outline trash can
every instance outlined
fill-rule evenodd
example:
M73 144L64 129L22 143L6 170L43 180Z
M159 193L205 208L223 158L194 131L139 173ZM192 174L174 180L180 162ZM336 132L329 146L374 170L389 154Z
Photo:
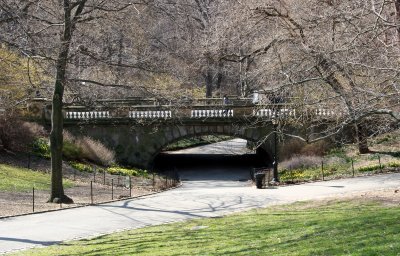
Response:
M255 180L257 189L259 189L263 188L263 180L265 176L265 173L261 172L257 172L256 174L255 172Z

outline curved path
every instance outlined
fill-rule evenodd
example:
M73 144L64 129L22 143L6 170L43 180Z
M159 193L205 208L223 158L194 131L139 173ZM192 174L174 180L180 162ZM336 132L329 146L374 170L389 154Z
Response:
M270 189L258 190L248 182L243 180L248 177L248 172L241 167L230 167L229 171L222 166L215 165L215 169L209 169L205 170L201 167L182 170L183 185L177 189L146 197L93 206L4 219L0 220L0 253L40 246L45 246L67 240L94 236L126 229L133 229L151 225L180 221L194 218L213 217L257 207L264 207L270 205L288 203L301 200L317 199L355 192L400 187L400 174L383 175L314 183ZM232 146L229 150L232 154Z

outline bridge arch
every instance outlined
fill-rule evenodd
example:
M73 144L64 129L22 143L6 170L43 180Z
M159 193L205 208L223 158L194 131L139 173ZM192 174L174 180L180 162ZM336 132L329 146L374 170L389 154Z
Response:
M116 152L117 161L124 164L145 168L153 168L153 164L156 157L167 145L185 138L206 135L224 135L244 139L251 142L258 143L268 138L257 151L264 153L263 157L269 160L274 150L274 145L269 135L273 132L273 125L265 124L259 127L250 127L245 124L234 124L226 122L225 123L209 124L198 123L196 124L164 124L156 123L149 125L142 126L138 125L120 124L111 125L87 124L79 126L74 125L66 126L66 129L76 136L88 136L103 143L108 147Z
M222 126L224 127L216 126L193 126L191 127L179 127L173 132L171 136L169 131L165 131L163 140L160 140L164 143L160 143L158 149L156 149L151 158L149 162L153 163L156 157L169 145L179 141L185 139L202 136L211 135L215 135L228 136L243 139L253 143L258 144L262 139L261 134L253 131L249 133L248 129L242 128L237 129L236 126L234 130L229 126ZM264 158L266 162L271 162L273 154L273 150L268 144L264 143L263 145L257 148L257 154Z

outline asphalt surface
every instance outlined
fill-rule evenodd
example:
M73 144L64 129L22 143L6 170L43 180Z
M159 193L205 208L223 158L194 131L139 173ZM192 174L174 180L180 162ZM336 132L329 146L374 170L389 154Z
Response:
M203 156L191 155L197 151L183 151L171 154L170 162L174 162L174 168L178 168L184 184L179 188L151 196L99 205L4 219L0 220L0 253L49 245L72 239L85 238L127 229L134 229L152 225L181 221L195 218L214 217L255 208L304 200L319 199L357 192L400 187L400 174L393 174L346 179L267 189L257 190L248 180L251 163L247 162L253 156L235 158L232 154L237 155L235 149L243 150L243 140L228 141L228 152L223 150L219 153L211 152L204 146L199 149ZM223 148L224 143L218 143L218 148ZM216 144L209 147L214 149ZM169 159L167 154L164 159Z

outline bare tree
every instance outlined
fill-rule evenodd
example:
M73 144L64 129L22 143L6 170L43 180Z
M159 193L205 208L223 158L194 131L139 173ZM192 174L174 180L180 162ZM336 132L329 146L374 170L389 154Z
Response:
M50 202L61 202L68 203L73 201L64 194L62 182L62 173L63 117L62 112L64 92L69 83L73 81L71 63L77 54L84 54L97 63L103 62L110 66L125 66L131 68L138 68L138 65L124 63L120 61L104 60L101 55L93 54L102 50L97 47L95 51L91 51L89 46L96 45L87 42L99 30L93 29L94 24L101 20L106 20L110 23L119 22L118 16L133 9L137 5L142 5L142 2L118 1L118 3L91 1L93 0L81 0L75 1L65 0L60 2L54 1L31 1L3 0L0 4L3 16L1 20L3 35L2 41L13 47L20 49L32 58L42 58L54 63L54 89L52 99L52 112L51 121L52 127L50 136L51 148L51 166L52 170Z
M280 0L282 1L248 1L243 7L253 12L251 17L268 28L269 33L259 35L259 40L263 40L265 44L260 47L253 45L251 50L240 54L232 53L225 56L229 61L243 62L248 60L255 61L260 74L264 73L263 79L258 81L268 85L263 87L269 91L280 92L300 98L301 102L322 107L332 104L340 106L336 111L343 110L338 121L318 135L313 127L309 125L310 129L305 129L306 133L301 138L309 142L332 136L354 125L359 143L360 152L368 152L366 136L371 133L365 124L371 122L367 120L377 115L388 115L395 123L399 123L399 92L397 88L399 70L398 57L398 47L394 40L396 26L388 22L386 16L393 12L394 5L382 0L377 6L365 1L325 1L319 0L301 1Z

